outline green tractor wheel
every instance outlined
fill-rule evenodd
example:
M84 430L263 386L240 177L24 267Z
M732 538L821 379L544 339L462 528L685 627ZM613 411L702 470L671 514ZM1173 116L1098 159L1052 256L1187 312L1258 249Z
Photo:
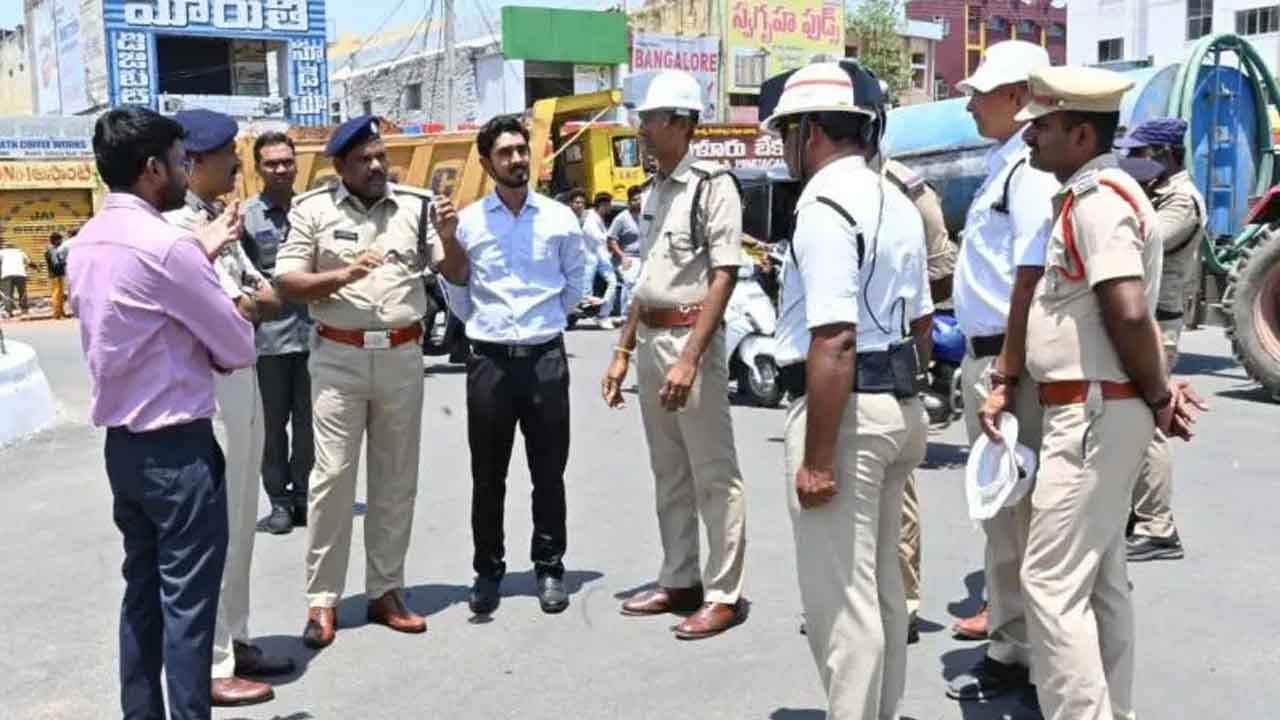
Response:
M1261 384L1273 398L1280 400L1280 228L1272 227L1258 234L1256 243L1252 247L1244 249L1230 273L1223 299L1227 333L1232 342L1233 352L1250 377Z

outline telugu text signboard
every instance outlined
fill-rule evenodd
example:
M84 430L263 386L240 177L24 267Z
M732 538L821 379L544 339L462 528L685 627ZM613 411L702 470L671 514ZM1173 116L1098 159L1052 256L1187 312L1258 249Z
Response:
M288 58L287 116L297 125L325 125L328 121L328 79L324 15L324 0L106 0L104 6L107 34L107 52L112 102L116 104L132 103L158 108L158 75L155 35L192 35L233 39L252 39L284 42Z
M756 94L764 80L777 74L809 64L815 55L844 56L844 11L843 0L729 0L725 21L727 84L730 92Z
M731 168L745 168L768 169L785 167L781 137L761 131L757 124L709 124L696 127L689 151L695 157L701 160L712 160Z

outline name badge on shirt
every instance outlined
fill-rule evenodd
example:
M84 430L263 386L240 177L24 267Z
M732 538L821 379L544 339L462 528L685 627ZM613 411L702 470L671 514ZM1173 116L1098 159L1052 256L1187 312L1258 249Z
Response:
M359 237L357 233L344 230L335 230L333 234L335 240L354 242L358 242Z

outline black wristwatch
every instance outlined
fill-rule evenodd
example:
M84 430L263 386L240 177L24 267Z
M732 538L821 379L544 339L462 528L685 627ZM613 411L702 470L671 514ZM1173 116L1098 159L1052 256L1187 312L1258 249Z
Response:
M1166 390L1162 396L1156 400L1147 402L1148 407L1154 412L1159 412L1167 408L1172 403L1173 395L1171 391Z

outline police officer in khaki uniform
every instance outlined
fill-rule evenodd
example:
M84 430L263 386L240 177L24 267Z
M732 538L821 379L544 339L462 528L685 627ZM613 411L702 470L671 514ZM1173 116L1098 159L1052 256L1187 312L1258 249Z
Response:
M302 640L310 647L321 648L333 642L336 624L335 608L343 593L349 557L358 463L363 440L368 434L367 511L364 522L368 619L401 632L425 632L425 619L405 607L401 593L417 488L423 391L420 336L426 300L421 274L425 266L443 261L444 251L429 223L430 193L389 183L386 149L379 135L378 118L366 116L352 119L335 130L325 149L343 181L296 197L289 217L290 235L278 254L276 275L279 288L288 299L307 302L316 325L309 365L312 381L315 462L309 483L306 584L309 613Z
M883 164L884 176L912 201L923 222L930 295L935 306L949 299L956 258L956 248L947 231L941 205L937 194L922 177L900 162L888 158ZM918 613L920 604L921 562L921 539L919 504L914 473L908 476L904 493L902 527L898 548L900 564L904 579L907 607L909 615L908 642L918 641ZM920 365L927 368L930 362L929 343L922 343Z
M264 439L263 410L256 373L252 367L214 377L218 411L214 419L215 434L226 455L228 530L227 553L217 611L211 672L211 698L213 706L235 706L268 701L275 697L271 685L250 678L292 673L295 665L290 658L269 656L249 641L250 579L258 510L259 478ZM204 109L179 112L175 118L187 132L186 146L191 164L185 206L165 214L168 222L194 231L225 211L219 198L233 191L240 164L234 143L239 127L232 117ZM228 298L245 318L256 324L279 311L280 305L272 287L250 262L240 242L227 245L213 261L215 273Z
M642 207L643 265L628 320L602 385L606 404L621 406L621 388L632 354L636 355L641 409L656 486L656 500L664 557L656 589L628 599L621 608L625 615L645 615L697 610L674 630L679 639L699 639L720 633L743 620L740 601L745 543L745 516L742 480L737 461L728 401L728 367L721 319L734 286L741 255L741 200L733 181L717 164L696 161L687 150L703 104L699 85L693 77L681 71L664 71L653 78L640 111L640 135L660 168ZM708 552L706 566L699 571L698 518L706 525Z
M856 64L815 63L786 76L779 99L763 127L782 136L788 170L805 183L796 210L796 227L783 270L777 355L781 384L795 398L786 415L785 464L801 597L806 617L806 633L826 694L831 720L896 720L905 682L908 616L898 555L904 490L909 476L925 455L928 425L918 395L917 340L929 334L933 307L929 297L923 224L907 196L868 167L881 131L877 116L883 98L877 78ZM761 107L767 112L770 98L762 94Z
M1143 123L1115 143L1128 154L1119 164L1143 185L1155 208L1157 217L1156 232L1163 251L1163 262L1156 315L1170 372L1176 366L1179 339L1184 322L1184 298L1194 290L1207 217L1205 202L1183 165L1186 122L1178 118L1154 118ZM1131 534L1127 541L1127 558L1132 562L1182 558L1184 552L1172 515L1172 466L1167 437L1157 431L1134 490Z
M1019 347L1009 338L992 374L993 390L979 415L986 434L999 441L995 426L1025 368L1036 384L1044 415L1040 465L1032 496L1028 540L1021 574L1028 621L1033 677L1046 720L1133 718L1134 615L1126 569L1124 533L1129 498L1155 428L1188 438L1196 398L1183 382L1170 383L1153 314L1161 248L1155 236L1156 213L1133 178L1119 169L1112 148L1121 98L1133 83L1115 73L1095 68L1058 67L1033 70L1029 79L1032 101L1017 117L1031 123L1024 134L1035 167L1055 175L1065 186L1054 199L1054 217L1043 276L1029 302L1026 339Z

